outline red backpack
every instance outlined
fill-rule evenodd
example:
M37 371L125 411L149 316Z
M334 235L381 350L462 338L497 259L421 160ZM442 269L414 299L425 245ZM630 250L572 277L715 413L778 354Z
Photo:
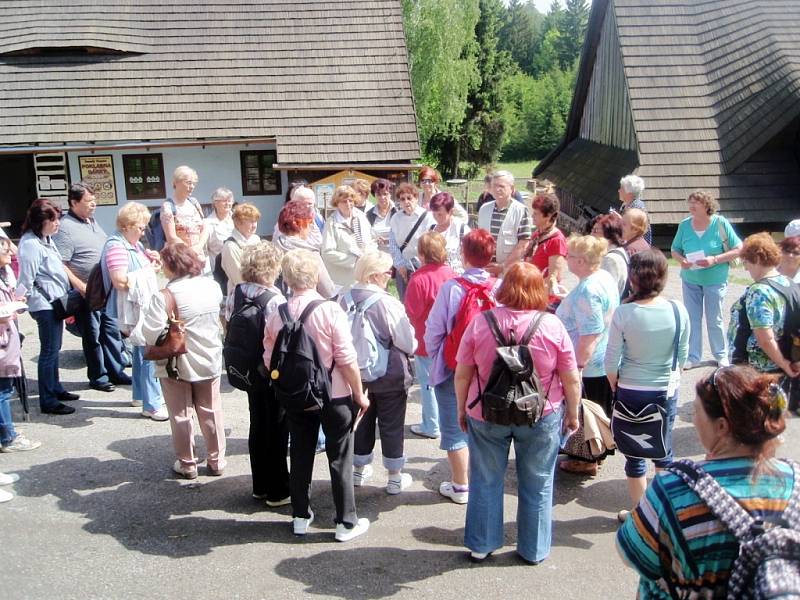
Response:
M452 329L444 340L444 360L448 368L455 372L456 366L456 357L458 348L466 328L471 322L475 316L496 306L492 291L496 282L495 278L490 278L484 283L473 283L460 276L456 281L466 292L462 300Z

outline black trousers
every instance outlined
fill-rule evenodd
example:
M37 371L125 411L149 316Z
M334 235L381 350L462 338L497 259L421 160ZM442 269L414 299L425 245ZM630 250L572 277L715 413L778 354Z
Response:
M583 397L600 405L603 409L607 417L611 416L613 400L613 394L610 385L606 376L600 377L582 377Z
M291 437L290 456L291 462L290 483L293 517L310 518L309 509L312 477L318 431L321 423L326 439L326 453L329 464L332 493L336 511L335 522L344 524L351 527L357 524L357 518L353 485L353 434L351 430L356 413L352 397L331 399L320 411L294 412L286 412Z
M368 384L367 388L370 401L370 405L355 433L354 448L354 454L360 456L370 455L373 451L376 439L376 420L379 424L379 431L383 456L388 459L402 459L404 455L404 429L407 401L407 390L403 387L396 389L379 391ZM402 464L391 464L391 470L402 468Z
M265 496L267 500L273 501L282 500L290 495L289 482L289 471L286 458L288 445L288 426L285 415L277 400L271 387L265 379L257 378L254 387L247 393L250 418L250 425L248 441L254 495Z

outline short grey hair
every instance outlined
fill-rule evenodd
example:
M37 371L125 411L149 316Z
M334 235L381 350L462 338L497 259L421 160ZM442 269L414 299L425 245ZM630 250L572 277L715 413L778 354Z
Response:
M292 191L291 196L291 200L301 199L310 200L312 204L315 204L316 199L314 193L312 189L306 186L299 186Z
M645 188L645 183L643 179L636 175L630 174L620 179L620 187L627 193L633 194L636 199L640 198L644 192Z
M219 200L223 200L229 198L233 199L234 194L230 189L223 187L218 187L213 193L211 198L213 203Z
M492 180L501 179L505 179L510 182L513 187L515 180L514 175L510 171L504 170L500 170L492 173Z
M177 182L181 180L188 179L193 179L196 181L198 180L198 176L196 171L190 167L185 165L181 165L176 168L173 173L172 184L173 182L173 188Z
M319 280L320 263L319 256L310 250L302 249L296 249L288 252L284 255L281 265L282 269L283 280L292 290L297 291L315 289Z
M243 251L241 263L241 276L244 281L262 284L268 286L272 286L277 278L281 268L282 250L275 245L268 241L262 241L257 244L246 246Z

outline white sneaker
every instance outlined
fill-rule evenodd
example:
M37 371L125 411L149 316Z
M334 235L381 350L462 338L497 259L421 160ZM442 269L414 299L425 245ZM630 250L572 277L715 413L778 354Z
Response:
M717 361L717 363L718 367L722 368L723 367L730 367L731 365L730 360L726 357Z
M177 474L184 478L189 479L197 479L197 468L186 467L177 459L173 465L173 471Z
M357 524L353 527L349 529L343 524L341 523L336 526L335 535L336 542L347 542L363 534L369 529L370 523L367 518L359 518Z
M293 520L293 531L294 535L298 536L302 536L307 534L308 529L314 520L314 515L313 510L309 509L310 518L294 517Z
M10 474L0 473L0 485L9 485L19 480L19 475L14 473Z
M140 400L132 399L130 403L131 406L134 407L141 407L143 404L142 400Z
M408 488L412 483L412 478L410 474L406 473L400 473L399 475L390 477L387 484L386 490L387 494L394 495L398 494L403 490Z
M362 467L355 467L353 474L353 485L356 487L361 487L371 479L374 471L373 466L368 464Z
M441 483L439 489L440 494L448 498L454 503L463 505L468 503L469 493L468 491L458 491L454 489L452 482L447 481Z
M683 366L683 370L686 371L693 369L698 367L700 363L698 362L692 362L687 360L684 364Z
M275 508L285 506L291 504L291 497L287 497L282 499L273 501L265 499L265 503L267 507Z
M155 421L166 421L170 418L167 411L163 406L155 411L144 410L143 409L141 413L143 417L149 418Z
M0 503L8 502L14 498L13 494L4 490L0 490Z
M0 448L0 451L6 453L26 451L33 450L41 446L41 442L35 441L31 441L22 434L18 432L17 436L11 443Z

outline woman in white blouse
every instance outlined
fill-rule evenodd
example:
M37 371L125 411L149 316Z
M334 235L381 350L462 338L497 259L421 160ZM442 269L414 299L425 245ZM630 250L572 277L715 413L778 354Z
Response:
M339 186L335 191L330 204L335 209L326 222L323 233L321 255L332 280L337 285L348 288L356 281L354 271L356 261L367 251L376 249L370 225L364 213L354 209L357 195L351 186Z
M234 223L232 219L232 209L234 201L233 191L223 187L216 189L212 195L212 201L213 209L212 214L205 218L205 224L208 235L206 246L206 253L213 268L217 256L221 253L224 243L232 234L234 227Z
M470 231L470 227L461 218L453 216L454 208L456 203L454 198L449 192L439 192L430 199L429 210L436 223L430 226L430 230L440 233L445 237L446 241L447 258L446 262L456 274L461 274L464 270L461 258L461 239Z

